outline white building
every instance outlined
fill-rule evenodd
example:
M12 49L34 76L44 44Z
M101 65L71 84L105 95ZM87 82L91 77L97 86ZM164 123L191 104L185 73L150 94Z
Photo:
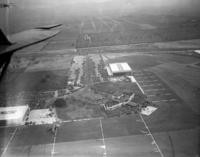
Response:
M194 50L195 53L200 54L200 50Z
M109 76L120 75L129 74L129 76L132 72L132 70L131 67L127 64L129 63L124 62L122 63L112 63L108 64L108 66L106 68Z
M25 121L26 118L28 113L29 113L29 109L30 110L28 105L24 106L20 106L4 107L0 107L0 122L2 122L7 123L5 124L9 126L24 125Z
M51 112L49 109L38 109L34 110L31 110L29 116L28 122L30 123L34 123L35 125L48 124L52 124L57 121L56 120L57 118L55 108L54 110L53 108Z

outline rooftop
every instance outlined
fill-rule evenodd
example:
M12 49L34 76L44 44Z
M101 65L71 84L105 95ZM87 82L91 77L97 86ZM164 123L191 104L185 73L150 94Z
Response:
M24 117L25 114L28 109L28 106L14 106L10 107L0 107L0 120L9 120L22 119L20 118Z
M110 69L113 74L115 73L119 73L130 72L132 71L131 67L127 64L129 63L123 62L125 63L110 63L109 65Z

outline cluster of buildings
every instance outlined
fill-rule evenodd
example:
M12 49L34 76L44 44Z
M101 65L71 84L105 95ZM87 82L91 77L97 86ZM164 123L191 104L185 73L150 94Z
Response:
M0 107L0 126L18 126L27 125L31 125L36 124L34 125L47 124L52 124L57 121L57 116L54 109L49 109L51 108L45 109L38 109L30 110L30 108L28 105L24 105L22 106L18 106L4 107Z
M41 113L44 113L44 111L30 111L30 107L27 105L23 105L25 106L20 106L4 107L0 107L0 125L15 126L21 125L25 125L25 124L30 117L32 117L32 119L37 119L37 117L41 117L39 118L44 120L43 121L48 118L50 119L49 117L45 117L47 115L52 114L45 110L45 116ZM109 77L111 78L115 78L124 76L131 77L129 78L133 81L130 82L134 82L135 80L132 74L132 70L128 63L124 62L125 63L111 63L106 66L106 69ZM51 120L49 121L55 121L55 118L52 120L52 117Z

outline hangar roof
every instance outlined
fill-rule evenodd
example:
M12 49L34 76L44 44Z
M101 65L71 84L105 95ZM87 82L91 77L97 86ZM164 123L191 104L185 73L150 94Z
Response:
M24 117L25 114L29 107L27 106L14 106L10 107L0 107L0 120L10 120L19 119L23 117Z
M132 71L131 67L127 64L129 63L123 62L125 63L110 63L109 65L110 69L114 75L114 73L118 73L131 72Z

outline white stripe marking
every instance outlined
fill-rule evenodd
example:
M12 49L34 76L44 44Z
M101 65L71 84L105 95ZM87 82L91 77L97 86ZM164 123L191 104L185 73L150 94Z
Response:
M143 80L141 81L137 81L140 83L149 83L154 82L158 82L160 80L155 80L147 81Z
M137 81L136 79L136 83L139 88L143 94L145 94L144 90L143 90Z
M167 99L163 100L151 101L154 103L163 102L176 101L178 100L176 99Z
M134 76L137 77L139 79L156 79L156 76Z
M155 86L159 86L163 85L159 83L157 84L153 84L145 85L141 85L141 87L146 87Z
M103 117L99 117L97 118L88 118L80 119L70 120L62 121L63 123L76 122L86 121L95 120L103 119Z
M147 97L153 97L158 95L147 95Z
M8 126L0 126L0 128L10 128L23 126L21 125L12 126L6 125Z
M104 151L103 157L106 157L107 153L105 141L103 130L102 122L100 118L100 124L102 136L103 145Z
M158 91L168 90L164 88L159 88L161 89L146 89L145 92Z
M161 156L161 157L165 157L164 156L161 150L156 142L154 137L148 127L141 114L139 114L140 117L145 126L145 127L147 130L153 141L156 146L157 149ZM141 91L144 95L144 90L142 89L136 79L137 86L138 85L141 90Z
M55 132L53 144L51 153L51 157L55 156L53 155L56 154L55 149L56 136L57 134L57 129L56 128Z
M140 76L155 76L152 74L140 73L135 73L132 75L137 76L139 77Z
M165 93L167 94L158 95L160 96L165 96L172 95L172 93ZM158 96L154 94L153 94L152 95L148 95L146 96L151 97Z
M5 151L3 151L1 156L3 157L5 154L10 144L16 133L17 129L17 127L12 134L12 135L7 144L4 150Z
M152 145L153 143L156 147L161 156L161 157L165 157L164 156L161 150L156 142L154 137L148 127L141 114L139 114L139 115L145 126L149 133L149 134L151 137L153 141Z

